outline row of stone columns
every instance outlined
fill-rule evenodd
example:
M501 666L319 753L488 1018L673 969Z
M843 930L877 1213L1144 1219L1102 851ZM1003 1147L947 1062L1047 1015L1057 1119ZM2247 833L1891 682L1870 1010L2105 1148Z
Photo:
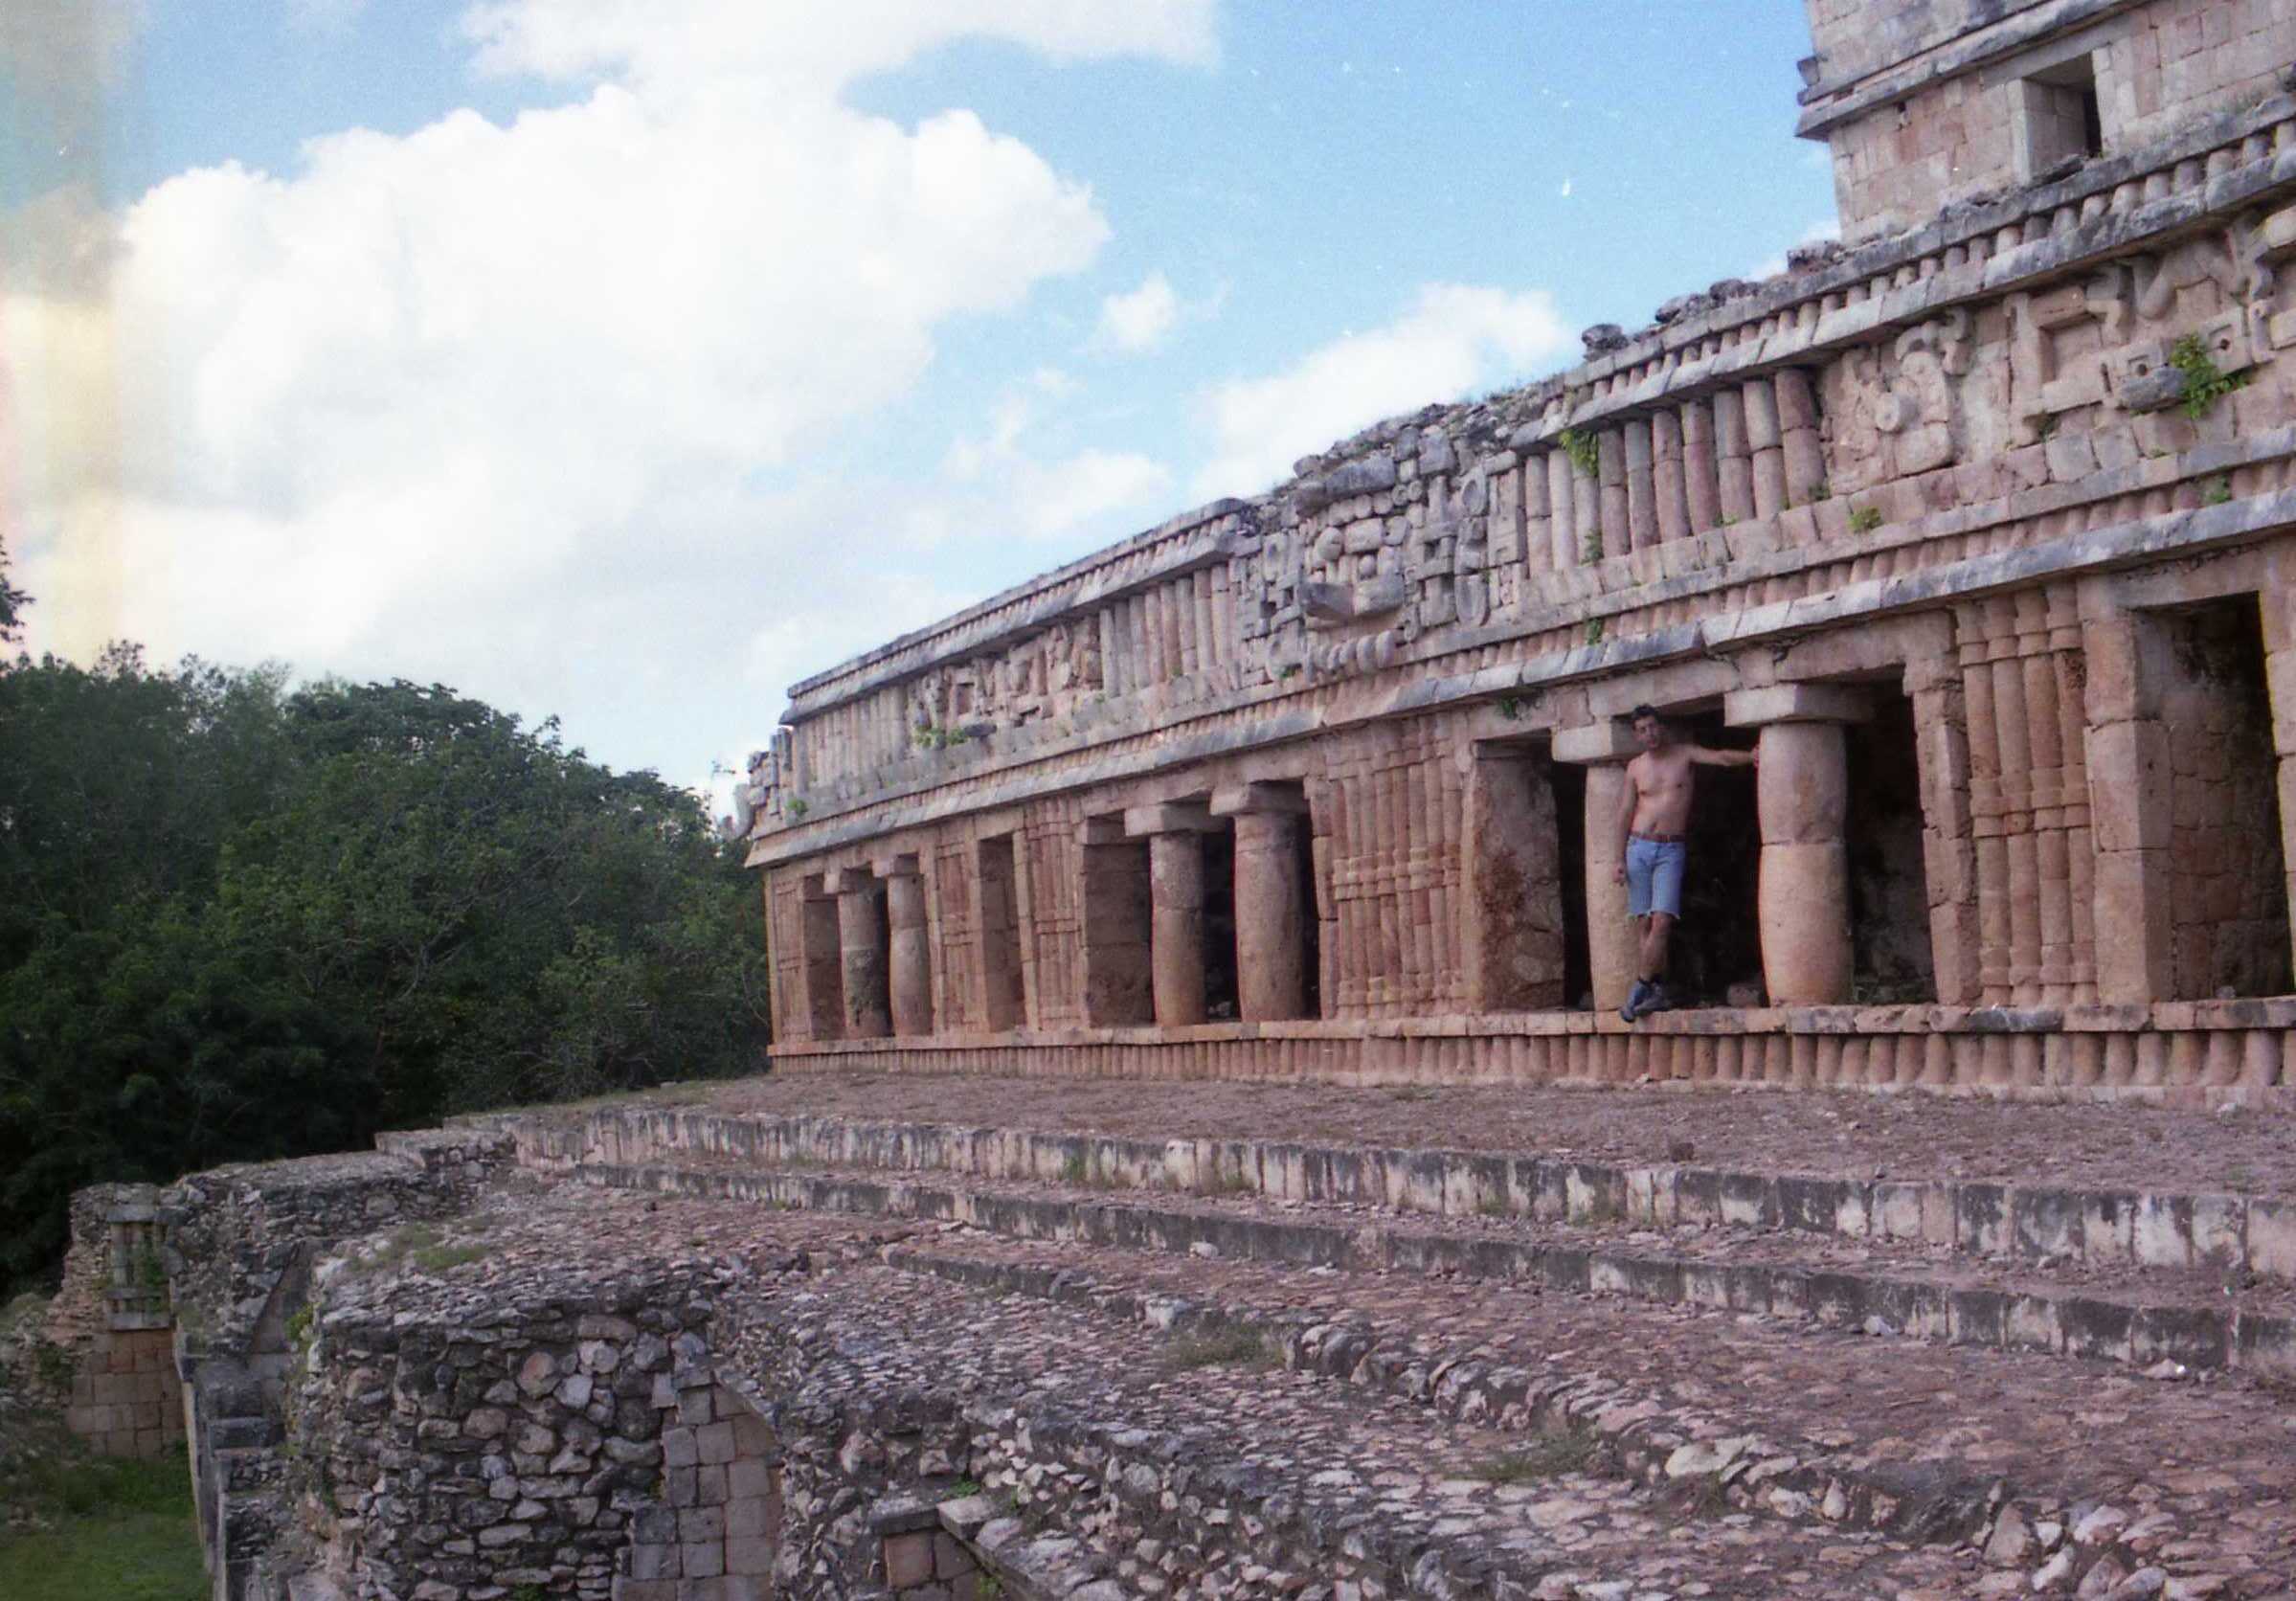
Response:
M1524 562L1533 571L1572 567L1810 504L1821 496L1827 480L1815 395L1809 373L1790 368L1599 429L1590 435L1591 448L1533 453L1523 464Z
M1758 730L1757 802L1762 840L1756 913L1766 987L1772 1004L1831 1004L1850 1000L1854 969L1846 833L1847 770L1845 725L1865 720L1871 710L1855 688L1809 683L1732 692L1724 700L1725 724ZM1626 724L1609 722L1558 732L1552 749L1556 761L1586 765L1585 804L1586 897L1590 966L1596 1006L1607 1011L1623 1003L1636 975L1637 950L1625 890L1615 880L1621 862L1616 820L1628 781L1625 765L1639 752Z
M913 852L885 858L872 865L833 869L824 876L824 891L836 898L844 1038L929 1035L934 1031L930 936L920 858Z
M1204 922L1204 835L1231 825L1234 830L1234 904L1239 1011L1245 1021L1273 1021L1303 1016L1306 1003L1306 908L1296 868L1298 837L1307 803L1297 790L1261 782L1220 788L1207 802L1166 803L1128 809L1123 820L1127 837L1147 839L1150 855L1150 958L1154 1018L1159 1027L1205 1022L1207 959Z

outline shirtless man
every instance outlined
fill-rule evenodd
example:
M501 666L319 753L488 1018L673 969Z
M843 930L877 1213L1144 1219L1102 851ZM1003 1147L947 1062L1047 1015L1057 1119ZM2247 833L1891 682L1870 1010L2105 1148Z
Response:
M1627 765L1627 780L1617 817L1620 850L1615 881L1628 886L1630 914L1637 923L1638 975L1620 1014L1627 1023L1674 1004L1663 988L1672 930L1678 920L1696 766L1741 767L1753 765L1757 758L1753 751L1721 751L1675 743L1670 731L1651 705L1640 705L1632 711L1632 730L1642 752Z

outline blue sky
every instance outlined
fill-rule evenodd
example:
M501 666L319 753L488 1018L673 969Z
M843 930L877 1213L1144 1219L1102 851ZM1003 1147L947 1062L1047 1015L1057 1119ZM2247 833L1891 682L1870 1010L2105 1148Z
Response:
M1833 216L1823 151L1790 135L1805 23L1796 0L1448 4L842 0L838 7L703 0L149 0L106 41L58 0L54 37L0 30L8 248L0 308L17 483L4 528L44 646L84 654L112 633L226 660L288 659L299 671L438 678L535 716L555 710L594 755L691 782L766 736L792 678L1216 493L1260 488L1293 457L1378 416L1551 371L1595 321L1639 325L1668 296L1761 268ZM57 87L101 81L99 116Z

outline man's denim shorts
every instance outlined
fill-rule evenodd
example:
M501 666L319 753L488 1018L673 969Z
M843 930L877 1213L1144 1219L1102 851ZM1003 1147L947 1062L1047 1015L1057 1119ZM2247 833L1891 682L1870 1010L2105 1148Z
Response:
M1630 835L1626 858L1630 915L1638 917L1655 912L1680 916L1681 890L1688 850L1684 842L1661 842Z

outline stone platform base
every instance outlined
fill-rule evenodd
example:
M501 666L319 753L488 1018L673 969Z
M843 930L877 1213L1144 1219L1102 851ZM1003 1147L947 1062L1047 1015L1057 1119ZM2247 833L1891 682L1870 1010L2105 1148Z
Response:
M2296 1105L2296 998L2142 1005L1987 1010L1925 1005L1672 1011L1629 1026L1609 1013L1560 1012L1370 1022L1312 1022L871 1039L776 1046L771 1058L784 1071L820 1067L1073 1077L1303 1081L1358 1084L1514 1082L1585 1084L1667 1083L1905 1090L2041 1099L2126 1099L2167 1105Z

